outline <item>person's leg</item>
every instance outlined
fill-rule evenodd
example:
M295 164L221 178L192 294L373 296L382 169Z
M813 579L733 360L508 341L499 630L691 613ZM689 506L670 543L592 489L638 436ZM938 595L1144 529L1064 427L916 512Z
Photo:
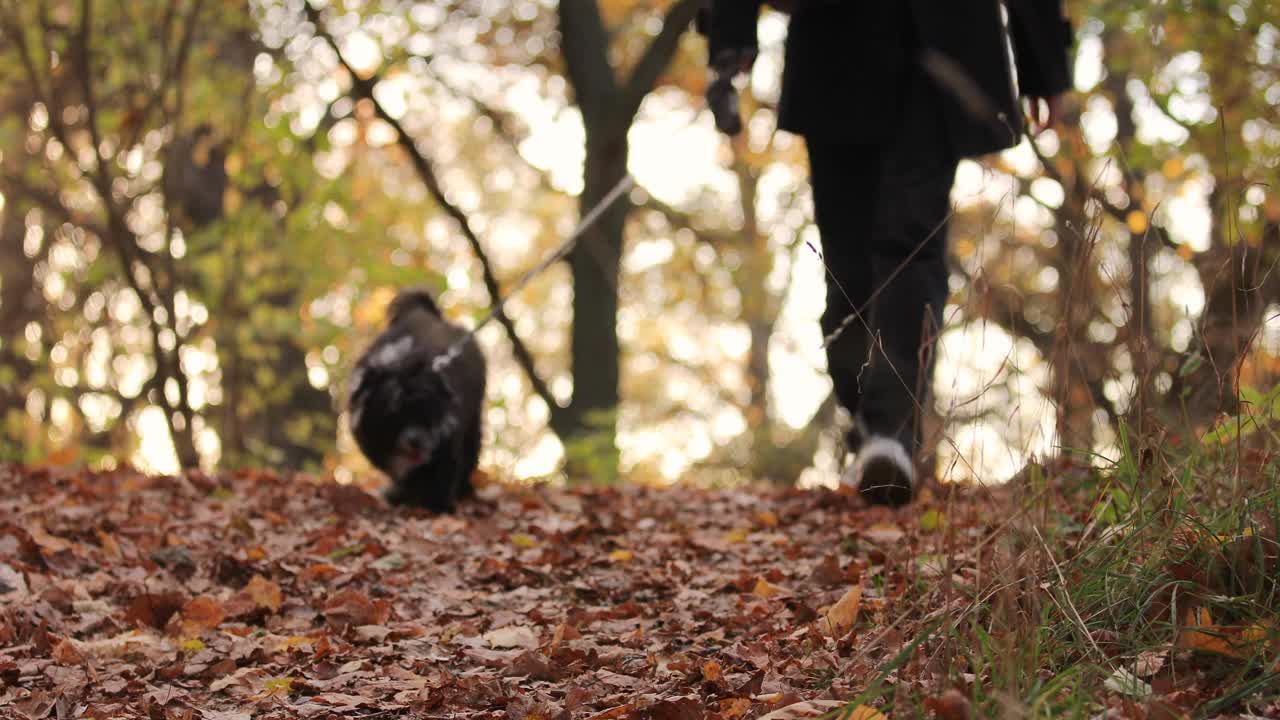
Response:
M933 364L932 340L936 339L948 293L948 277L946 263L949 198L955 166L952 162L933 166L899 166L886 173L868 255L877 291L870 320L872 331L872 363L863 376L862 416L870 433L895 439L912 452L920 440L917 418L927 400Z
M867 247L878 190L879 148L843 143L822 142L811 138L806 141L810 166L810 178L815 220L819 232L826 287L826 304L820 323L824 338L835 337L826 346L828 369L838 402L852 417L857 418L861 398L860 375L867 364L869 349L866 319L866 305L872 291L872 266ZM849 451L856 452L863 440L856 424L846 439Z
M956 163L946 152L931 153L900 146L888 148L882 156L880 195L867 248L874 285L870 321L871 364L862 374L860 416L868 438L853 467L851 481L870 503L899 505L911 501L917 487L913 458L921 448L921 421L931 393L934 347L948 293L946 261L949 199ZM929 139L922 138L922 147L930 147Z

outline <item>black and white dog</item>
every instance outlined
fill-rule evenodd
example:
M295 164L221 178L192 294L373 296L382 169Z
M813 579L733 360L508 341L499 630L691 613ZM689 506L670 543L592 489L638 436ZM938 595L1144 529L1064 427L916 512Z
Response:
M389 306L387 327L357 362L348 383L350 424L358 446L371 463L391 477L391 484L383 494L389 503L424 507L437 512L452 512L457 500L472 494L471 474L476 467L481 446L481 423L486 381L486 361L474 339L463 329L445 320L432 296L423 291L413 290L400 293ZM457 355L441 367L436 367L437 359L454 349Z

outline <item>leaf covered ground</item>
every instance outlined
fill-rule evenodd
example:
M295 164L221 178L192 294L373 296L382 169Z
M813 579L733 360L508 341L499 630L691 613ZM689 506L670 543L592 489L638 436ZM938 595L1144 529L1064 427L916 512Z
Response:
M972 684L993 681L955 640L957 628L979 622L998 580L986 569L1012 514L991 494L957 493L945 501L928 496L906 510L870 508L839 492L697 489L514 489L490 484L455 517L390 509L359 488L258 472L170 477L0 466L0 691L0 717L200 718L453 717L543 719L796 717L862 700L861 718L880 717L872 708L894 700L894 718L933 714L950 720L971 716ZM1156 652L1097 695L1098 707L1145 709L1128 681L1150 688L1167 655Z

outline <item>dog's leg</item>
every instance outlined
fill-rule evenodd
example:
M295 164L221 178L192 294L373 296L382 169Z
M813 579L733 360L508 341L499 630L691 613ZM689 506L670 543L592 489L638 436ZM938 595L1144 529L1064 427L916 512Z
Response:
M438 513L448 513L454 510L457 496L456 477L459 467L459 463L454 442L450 441L441 446L423 472L419 474L419 480L416 488L419 500L416 504Z
M481 450L482 438L481 420L478 415L474 420L467 425L459 434L460 442L460 471L457 485L459 498L466 498L474 495L474 488L471 478L478 464L478 458Z

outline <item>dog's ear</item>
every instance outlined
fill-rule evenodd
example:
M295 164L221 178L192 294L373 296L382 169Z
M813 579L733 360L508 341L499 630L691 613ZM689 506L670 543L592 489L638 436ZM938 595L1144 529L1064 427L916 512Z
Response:
M426 289L413 289L400 292L390 305L388 309L388 322L393 323L400 319L405 314L411 310L417 308L424 309L438 317L443 316L433 296Z

